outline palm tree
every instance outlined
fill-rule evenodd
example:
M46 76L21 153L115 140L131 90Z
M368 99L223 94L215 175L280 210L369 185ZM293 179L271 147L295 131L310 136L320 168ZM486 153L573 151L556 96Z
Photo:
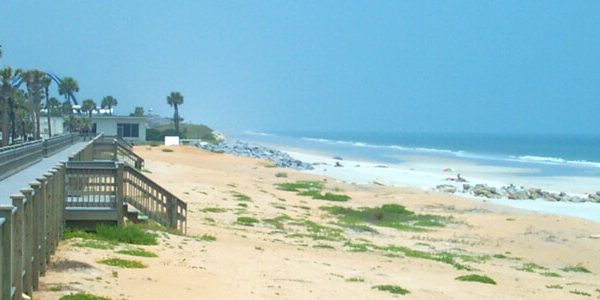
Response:
M27 90L29 95L30 105L30 109L31 115L34 121L34 135L35 139L41 139L40 124L40 118L41 102L44 85L44 81L46 80L47 76L44 72L37 70L29 70L23 73L23 79L26 84Z
M91 122L91 120L93 111L96 110L97 106L94 100L92 99L87 99L82 102L81 110L84 112L90 113L89 114L89 118Z
M47 117L48 137L52 137L51 126L50 106L49 104L50 100L49 93L49 87L52 81L52 79L46 74L42 75L42 80L41 80L44 91L45 98L46 102L45 105Z
M179 105L183 104L184 100L183 96L178 92L171 92L171 94L167 97L167 101L169 105L174 107L174 120L175 124L176 134L179 135L179 119L180 121L178 110Z
M60 80L59 89L59 95L64 96L67 101L71 102L71 100L73 100L73 104L77 104L73 96L73 93L78 92L79 92L79 88L78 84L76 80L70 77L65 77Z
M117 99L111 96L107 96L103 98L101 104L101 108L108 108L111 116L112 114L112 107L117 106L118 104Z
M9 135L9 126L10 126L8 114L10 98L14 90L12 83L12 81L20 75L20 70L13 71L13 69L7 66L0 70L0 78L1 82L0 91L0 105L2 112L2 145L4 146L8 145Z

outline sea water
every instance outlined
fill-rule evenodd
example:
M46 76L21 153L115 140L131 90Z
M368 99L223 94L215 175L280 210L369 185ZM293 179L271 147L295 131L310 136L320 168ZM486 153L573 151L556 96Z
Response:
M232 136L247 141L277 146L318 151L345 158L386 163L402 163L403 157L418 156L466 161L481 165L517 168L531 170L530 172L520 172L515 176L569 176L600 177L600 136L590 135L556 135L478 134L408 133L386 133L376 132L368 133L334 132L266 132L246 131Z

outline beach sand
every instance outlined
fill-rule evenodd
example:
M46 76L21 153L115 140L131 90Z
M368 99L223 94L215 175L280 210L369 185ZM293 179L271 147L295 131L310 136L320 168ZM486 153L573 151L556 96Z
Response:
M146 159L147 175L188 203L188 236L160 233L159 246L139 246L157 254L157 258L140 258L118 254L111 250L75 247L76 240L63 241L52 259L53 263L41 281L40 290L34 294L39 299L56 299L71 292L82 291L117 299L381 299L397 297L411 299L471 299L492 298L550 299L581 298L577 293L587 293L594 297L600 297L600 238L600 224L577 218L538 214L463 197L437 193L413 187L393 187L386 185L345 183L323 176L272 167L268 162L207 152L187 146L171 147L174 152L163 152L161 147L138 146L135 151ZM373 207L394 203L402 205L418 214L432 214L452 218L445 227L427 227L427 231L418 232L370 225L377 233L359 232L340 225L340 220L318 208L322 206ZM319 200L276 189L275 183L315 180L323 183L326 191L349 195L352 199L345 203ZM98 264L98 260L107 257L138 259L149 266L144 269L124 269ZM497 285L458 281L454 278L467 274L484 274L496 281ZM403 296L372 288L379 285L396 285L411 292ZM252 217L260 221L252 227L235 223L239 216ZM579 265L592 273L566 272L562 268ZM283 215L289 216L280 223L264 221ZM432 260L425 257L439 257L442 252L453 253L442 259ZM215 236L216 241L201 241L201 235ZM451 265L447 257L459 264ZM459 269L462 265L473 270Z

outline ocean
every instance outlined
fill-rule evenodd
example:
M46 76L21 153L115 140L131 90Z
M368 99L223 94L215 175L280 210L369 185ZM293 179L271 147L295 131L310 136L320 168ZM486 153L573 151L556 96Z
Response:
M250 142L290 149L303 149L317 151L331 155L361 161L369 161L385 163L402 163L405 157L418 156L465 161L484 166L497 166L532 170L528 172L520 172L515 176L569 176L600 177L600 136L586 135L543 135L469 134L413 133L400 133L302 132L266 132L246 131L241 133L230 135L230 137Z

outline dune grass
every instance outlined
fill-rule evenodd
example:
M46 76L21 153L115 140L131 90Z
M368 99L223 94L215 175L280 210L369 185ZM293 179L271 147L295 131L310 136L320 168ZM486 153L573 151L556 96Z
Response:
M442 227L451 220L446 217L428 214L420 215L406 209L404 206L396 204L385 204L380 207L364 207L357 209L337 206L325 207L319 208L331 214L338 217L343 224L355 226L359 224L369 224L384 227L389 227L401 230L418 232L428 230L424 227Z
M152 252L146 250L144 249L138 248L136 249L129 249L116 251L116 253L133 256L144 257L158 257L158 255Z
M567 272L571 272L586 273L590 273L592 272L580 264L579 264L575 266L568 266L561 269L562 271Z
M347 195L331 193L330 192L322 193L324 186L323 182L317 181L309 181L302 180L291 183L279 183L274 185L280 190L294 192L301 196L306 196L310 197L314 199L321 200L343 202L347 201L351 199L351 197Z
M116 226L100 225L96 227L96 232L87 232L79 230L74 231L66 230L63 236L64 239L79 238L90 240L113 242L143 245L157 245L156 235L148 232L136 225Z
M478 282L486 284L489 284L496 285L496 282L491 278L485 275L471 274L467 275L460 276L455 278L455 280L461 281Z
M195 238L198 241L210 241L208 242L216 241L217 239L215 236L207 234L204 234Z
M107 265L112 266L124 268L146 268L147 266L141 262L140 261L132 260L128 260L116 258L106 258L108 259L99 260L98 263Z
M251 201L251 197L248 196L244 194L242 194L238 192L232 192L232 194L235 199L235 200L240 201L247 202Z
M90 248L104 250L109 250L114 248L114 244L112 244L108 242L91 240L84 240L86 241L78 242L74 244L72 244L76 247Z
M59 300L110 300L110 298L98 296L88 293L78 293L74 294L71 294L62 296Z
M238 217L236 223L240 225L249 226L254 226L254 224L259 223L259 219L258 221L257 219L252 217L248 217L242 216L243 217Z
M376 290L391 292L389 293L396 294L405 295L410 293L410 291L406 289L399 286L393 285L375 285L377 286L373 286L372 289L378 289Z

